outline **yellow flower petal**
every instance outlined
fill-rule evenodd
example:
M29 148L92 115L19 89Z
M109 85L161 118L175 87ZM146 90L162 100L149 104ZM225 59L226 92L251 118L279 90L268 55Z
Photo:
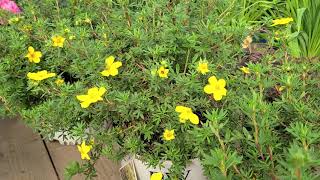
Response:
M109 72L111 76L115 76L118 75L118 69L114 68L110 68Z
M106 90L106 88L102 87L100 87L99 90L98 94L101 96L104 94L105 94Z
M150 180L162 180L163 176L162 173L158 172L157 173L153 173L150 178Z
M28 47L28 52L31 53L33 53L35 51L33 47L31 46Z
M214 91L214 86L210 85L206 85L204 88L204 92L207 94L212 94Z
M115 57L114 56L110 56L106 58L105 63L107 66L111 66L113 63L115 59Z
M199 118L196 114L192 113L190 116L190 119L189 119L191 123L195 124L199 124Z
M111 67L118 68L122 66L122 62L118 61L116 62L114 62L111 66Z
M110 74L109 70L105 70L101 72L100 73L104 76L108 76L106 77L110 76Z
M250 69L248 67L244 67L244 66L240 68L241 71L246 74L250 74Z
M219 79L217 83L219 85L217 86L224 87L226 86L226 81L223 79Z
M80 103L82 108L88 108L90 106L91 102L89 101L85 101L81 103Z
M216 92L213 94L214 100L219 101L223 98L221 97L225 94L222 92L218 92L220 91Z
M287 24L293 21L293 18L289 17L290 18L284 18L276 19L272 21L274 23L270 26L283 25Z
M88 101L88 95L77 95L76 98L80 101Z
M180 113L186 111L188 108L184 106L176 106L175 111Z
M209 84L213 84L217 83L217 78L215 76L211 76L208 80Z

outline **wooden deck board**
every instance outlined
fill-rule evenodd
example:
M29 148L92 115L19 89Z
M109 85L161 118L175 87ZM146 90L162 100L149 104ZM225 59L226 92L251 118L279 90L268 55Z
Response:
M60 179L63 179L64 169L68 164L71 161L81 161L79 152L77 151L77 147L75 146L63 146L61 145L57 142L46 142L47 146L54 164L59 175ZM115 163L107 159L103 158L99 160L98 161L96 167L98 177L94 179L97 180L120 180L119 170L119 166ZM78 175L73 178L73 180L83 180L85 176Z
M47 180L56 180L58 179L50 160L47 152L41 139L39 135L33 133L31 129L25 127L25 126L22 122L15 120L4 120L0 119L0 180L43 180L44 178Z

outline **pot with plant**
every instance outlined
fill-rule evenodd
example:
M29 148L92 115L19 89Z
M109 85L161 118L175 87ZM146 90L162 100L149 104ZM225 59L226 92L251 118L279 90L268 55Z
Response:
M192 18L175 19L172 8L165 2L151 1L148 7L141 3L140 7L158 14L145 14L135 9L120 19L116 14L127 14L129 6L125 1L119 4L98 2L81 4L66 4L53 10L50 2L37 4L33 1L29 3L20 2L26 13L21 21L1 27L0 45L6 51L1 58L1 83L6 85L1 90L1 96L5 97L6 107L19 113L27 124L47 138L57 131L69 131L83 141L78 147L82 158L86 160L82 166L74 164L73 168L68 168L66 174L70 176L77 172L94 177L94 163L102 155L119 160L129 156L135 156L142 162L156 168L142 176L157 173L169 178L193 178L193 165L197 165L197 171L202 172L200 163L193 159L201 159L202 150L193 141L196 134L192 133L194 129L201 129L206 120L204 116L205 111L222 105L227 92L226 88L226 74L219 69L224 60L239 48L230 46L219 31L205 32L200 22ZM243 28L239 26L236 33L233 29L222 33L233 39L241 37L237 32L243 32ZM174 6L181 6L185 9L192 8L189 13L198 11L200 7L190 4L178 3ZM82 12L89 12L91 14L67 12L67 7L76 7ZM209 18L212 23L217 15L213 10ZM107 7L118 13L111 13L102 9ZM47 19L54 23L48 27ZM152 21L148 20L153 17L158 17ZM214 63L214 58L221 62ZM161 26L164 22L168 26ZM187 12L181 11L181 15Z

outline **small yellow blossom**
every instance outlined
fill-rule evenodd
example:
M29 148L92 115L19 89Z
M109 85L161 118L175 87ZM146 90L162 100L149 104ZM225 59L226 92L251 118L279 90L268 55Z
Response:
M59 86L63 84L64 83L64 79L60 79L60 78L56 80L55 83Z
M162 66L158 69L158 73L159 77L164 78L168 78L169 69L167 69L163 66Z
M176 106L175 111L181 114L179 116L179 120L181 123L185 123L187 121L185 120L190 120L191 123L195 124L199 124L199 117L195 114L192 112L192 109L184 106Z
M95 143L94 138L91 138L89 142L89 145L92 147L94 144Z
M86 108L90 106L90 104L103 100L102 96L106 91L107 90L103 87L99 88L97 87L93 87L88 90L87 95L79 95L75 97L80 101L81 101L81 106L82 108Z
M171 130L165 129L164 134L163 132L163 136L164 140L169 141L174 139L175 138L174 131L175 130Z
M162 180L163 176L161 172L156 172L158 173L153 173L150 178L150 180Z
M91 23L91 19L87 18L83 21L86 23L90 24Z
M286 87L284 86L280 86L276 85L275 87L278 92L282 92Z
M250 69L247 67L242 66L240 69L243 73L248 74L250 74Z
M64 44L65 38L64 38L61 36L56 36L52 37L53 46L56 47L58 47L63 48Z
M108 56L110 57L106 58L105 62L106 66L105 70L100 73L104 76L108 76L107 77L111 75L111 76L115 76L118 75L118 68L122 66L122 62L118 61L114 61L115 59L115 57L113 56Z
M226 88L225 90L226 83L227 82L223 79L216 80L218 79L214 76L211 76L208 80L209 84L207 84L204 88L204 92L208 94L213 94L213 98L217 101L221 100L222 98L222 96L226 96L227 92Z
M56 76L56 73L48 73L48 71L44 70L40 71L37 71L39 72L33 73L29 72L27 75L28 78L32 80L39 81L52 77Z
M290 18L284 18L276 19L271 22L273 22L272 26L280 25L284 25L289 23L293 21L293 18L289 17Z
M244 38L242 45L242 48L246 49L247 47L248 49L251 44L252 42L252 37L251 36L247 36L245 40Z
M8 23L11 24L12 24L16 23L20 21L20 18L17 17L9 19Z
M28 54L24 57L27 57L30 62L39 63L40 61L41 56L42 58L42 53L39 51L35 51L35 49L31 46L29 47L28 48Z
M88 145L85 144L85 141L83 141L82 144L77 146L78 148L79 153L80 151L81 159L83 159L90 160L90 156L88 154L92 148L92 146Z
M32 30L32 26L30 25L23 25L21 29L23 30L21 31L27 31L28 32Z
M200 61L197 68L197 71L204 75L205 74L209 72L208 65L208 64L209 63Z
M69 33L70 31L71 30L67 28L65 29L64 30L65 33Z

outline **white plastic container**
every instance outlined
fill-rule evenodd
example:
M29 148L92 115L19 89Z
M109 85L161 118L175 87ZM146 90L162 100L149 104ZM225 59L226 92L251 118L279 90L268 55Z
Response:
M158 165L156 168L149 167L143 162L133 156L128 156L130 157L127 157L121 161L121 165L122 167L131 162L133 162L137 176L138 180L150 180L150 176L154 173L156 172L160 172L164 175L164 179L166 179L169 172L170 167L172 166L172 162L170 161L165 161L162 163L162 167L161 169ZM184 172L184 179L187 180L207 180L203 173L203 169L201 164L199 160L197 159L193 159L187 166Z

